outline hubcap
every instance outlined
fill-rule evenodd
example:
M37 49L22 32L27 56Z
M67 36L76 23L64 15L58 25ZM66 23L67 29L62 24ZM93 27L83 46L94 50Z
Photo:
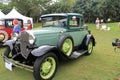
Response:
M72 44L73 46L71 39L66 39L63 44L62 49L62 51L65 55L70 56L70 55L72 51Z
M0 41L3 41L5 37L4 34L0 34Z
M88 53L91 53L93 48L93 45L91 40L88 46Z
M40 74L43 79L47 79L51 77L54 73L56 68L56 62L54 58L52 57L47 57L44 61L40 69Z

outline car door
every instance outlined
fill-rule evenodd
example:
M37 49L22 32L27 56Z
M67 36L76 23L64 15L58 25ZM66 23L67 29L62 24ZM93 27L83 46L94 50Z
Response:
M78 16L71 16L69 19L69 28L68 32L72 37L74 42L74 46L77 46L81 44L86 34L86 30L85 32L84 28L81 27L83 22L82 18L81 18Z

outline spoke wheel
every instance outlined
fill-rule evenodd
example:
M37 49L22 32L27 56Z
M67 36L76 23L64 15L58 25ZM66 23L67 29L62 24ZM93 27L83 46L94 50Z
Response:
M33 70L34 70L33 74L35 78L35 80L51 80L54 76L56 72L58 64L58 60L56 55L53 53L45 53L47 54L40 57L37 59L36 60L34 64L34 66Z
M65 55L70 56L73 48L73 44L71 39L67 38L69 39L66 39L63 43L62 47L62 51Z
M5 31L4 30L0 30L0 41L4 42L8 40L9 38L8 33Z
M55 59L53 57L49 57L47 58L46 58L42 64L42 66L40 68L40 75L42 78L47 79L52 76L55 70L56 64Z
M88 53L91 53L93 48L93 44L91 40L88 46Z
M87 50L88 50L86 54L89 55L92 53L93 49L93 42L90 38L88 45L87 46Z
M5 39L5 35L2 33L0 33L0 41L3 41Z

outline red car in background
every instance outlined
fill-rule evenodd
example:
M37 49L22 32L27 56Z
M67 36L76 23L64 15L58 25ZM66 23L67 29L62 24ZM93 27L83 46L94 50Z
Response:
M15 19L11 18L12 19L5 18L7 19L0 19L0 43L4 43L6 41L11 38L12 31L14 26L13 25L13 20ZM23 24L23 20L21 19L15 18L19 21L19 25L20 25L22 30L31 30L32 29L32 25L30 24Z

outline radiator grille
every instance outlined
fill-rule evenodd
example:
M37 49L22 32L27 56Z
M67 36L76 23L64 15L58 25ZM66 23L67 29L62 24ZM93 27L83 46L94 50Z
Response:
M20 42L21 53L24 58L27 59L31 51L32 50L30 50L27 48L31 46L29 42L29 35L26 31L22 31L21 33Z

